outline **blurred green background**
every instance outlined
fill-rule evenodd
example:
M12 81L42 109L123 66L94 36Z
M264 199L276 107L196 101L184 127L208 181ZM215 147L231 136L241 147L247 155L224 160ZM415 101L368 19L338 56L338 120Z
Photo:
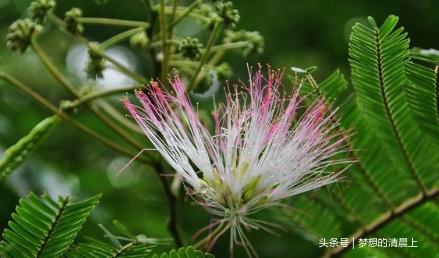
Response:
M112 219L118 219L135 233L142 233L152 237L168 238L165 228L167 208L159 180L147 167L134 164L119 177L115 177L116 172L129 160L118 155L66 124L61 124L50 134L50 138L11 176L5 181L0 182L0 230L4 228L19 198L31 191L38 193L46 192L52 195L71 195L81 198L103 192L103 198L82 233L99 237L103 232L97 227L99 223L109 227ZM243 58L237 54L228 54L226 59L234 70L234 78L246 78L246 64L269 63L274 67L298 66L302 67L317 66L316 78L323 78L337 68L341 68L344 73L348 74L347 41L351 27L355 22L364 20L370 15L380 22L391 13L397 15L412 39L411 45L424 48L439 48L437 37L439 1L432 0L416 1L356 1L256 0L252 1L234 1L241 14L240 28L259 31L265 39L265 51L262 55ZM50 114L10 85L0 80L0 151L13 144L37 123ZM4 41L0 45L0 68L13 74L56 103L68 96L50 76L32 52L28 50L23 56L7 50ZM294 225L287 225L287 232L278 238L264 232L251 232L250 237L261 257L316 257L321 251L315 245L296 234ZM78 1L57 0L56 13L61 15L73 6L80 7L86 16L106 17L145 20L147 14L138 0ZM83 76L79 59L85 52L56 28L50 28L41 37L41 42L50 56L65 72L73 82L80 83ZM179 203L179 225L187 243L195 231L209 222L209 214L182 197ZM4 39L8 27L14 20L24 16L31 0L0 0L0 38ZM150 62L142 54L122 48L114 50L127 64L147 77L151 74ZM92 40L103 40L119 31L111 28L87 27L85 36ZM85 112L77 112L80 120L107 135L100 124ZM127 83L120 75L109 74L99 87L112 86ZM219 257L227 257L228 241L224 236L213 252ZM119 98L110 99L114 105L120 107ZM190 24L180 30L191 33ZM264 216L275 216L269 212Z

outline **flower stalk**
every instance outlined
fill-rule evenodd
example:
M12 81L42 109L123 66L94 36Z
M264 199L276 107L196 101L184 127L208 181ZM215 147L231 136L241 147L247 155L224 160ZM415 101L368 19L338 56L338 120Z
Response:
M196 70L190 81L186 90L188 92L189 92L195 88L199 80L199 75L202 70L203 66L206 62L210 53L211 49L215 42L221 29L221 23L215 23L212 31L209 37L206 47L205 52L202 54L199 65Z
M136 27L138 28L131 29L118 34L114 36L99 44L100 48L103 50L104 50L111 46L119 43L137 33L145 30L147 28L145 27Z
M79 23L85 24L100 25L110 26L127 27L142 27L147 28L151 25L149 23L140 21L125 20L119 19L106 18L94 17L82 17L77 19Z

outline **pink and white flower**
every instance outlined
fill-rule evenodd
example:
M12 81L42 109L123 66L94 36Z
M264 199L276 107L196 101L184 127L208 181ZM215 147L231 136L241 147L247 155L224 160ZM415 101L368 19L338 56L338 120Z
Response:
M347 160L335 160L334 156L343 151L343 136L334 130L337 125L333 118L333 114L322 100L317 100L304 112L300 106L304 103L295 88L289 96L281 94L282 72L270 70L265 78L260 68L254 75L249 71L250 80L244 91L238 93L238 87L227 88L225 105L213 112L216 130L213 134L201 122L187 95L182 80L177 77L170 80L172 92L161 88L157 82L152 82L150 88L144 91L141 90L134 92L142 106L133 105L127 97L123 101L126 108L158 151L183 179L189 194L218 219L207 228L213 232L209 237L212 244L218 237L230 229L232 249L234 243L243 244L250 256L257 256L244 233L243 228L266 228L270 223L250 218L251 214L279 203L282 199L321 187L337 180L339 173L333 171L333 165L345 163Z

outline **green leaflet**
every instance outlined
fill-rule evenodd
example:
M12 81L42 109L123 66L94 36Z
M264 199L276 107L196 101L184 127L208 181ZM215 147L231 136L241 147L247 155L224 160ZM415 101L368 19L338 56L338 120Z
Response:
M12 218L8 223L8 228L5 229L2 235L2 241L0 244L0 253L2 257L9 258L26 258L61 257L73 242L82 226L93 209L100 199L100 194L83 201L73 201L67 197L60 197L57 202L46 196L39 197L31 193L28 197L21 199L15 213L12 214Z
M415 118L421 129L432 140L439 144L439 94L439 82L437 76L437 71L435 71L434 67L429 67L413 62L409 62L406 67L406 72L409 80L407 88L405 88L409 99L409 103Z
M190 246L188 247L184 247L180 248L177 250L174 249L167 253L163 253L160 255L156 255L158 254L153 255L152 258L214 258L214 256L213 255L204 253L198 250L196 250L192 247Z
M27 135L20 139L17 143L10 147L4 152L3 156L0 161L0 180L1 180L10 174L14 170L21 165L21 164L32 151L41 143L44 138L48 133L59 121L58 117L55 115L45 119L36 125Z

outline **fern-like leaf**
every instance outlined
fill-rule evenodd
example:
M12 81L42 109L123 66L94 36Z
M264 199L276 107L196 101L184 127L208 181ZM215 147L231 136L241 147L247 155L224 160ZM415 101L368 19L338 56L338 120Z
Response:
M36 125L27 135L20 139L17 143L10 147L4 152L3 156L0 160L0 181L7 176L20 165L31 152L39 145L50 130L59 120L56 116L52 116L45 119Z
M398 20L396 16L390 16L380 28L367 26L360 24L355 25L351 36L350 53L351 57L352 79L360 109L371 128L377 136L382 146L390 155L394 162L394 168L407 174L415 184L408 184L406 189L409 195L419 191L423 192L438 178L431 174L431 170L439 170L438 164L439 160L437 149L423 136L422 132L413 117L405 91L408 81L405 75L405 69L408 62L408 39L402 28L394 29ZM427 152L431 158L427 163L424 158Z
M67 197L60 197L58 201L54 201L50 197L46 196L39 197L31 193L28 197L21 199L11 220L8 224L9 228L5 229L2 235L3 240L0 245L1 247L0 254L6 258L44 258L61 257L73 242L79 231L89 215L91 211L99 201L101 195L98 195L83 201L76 202Z
M369 19L370 25L356 24L350 38L349 49L352 81L354 93L351 99L347 93L343 92L335 97L345 99L338 113L342 128L353 132L348 142L352 149L351 155L357 162L346 175L349 182L329 187L330 197L327 191L319 191L309 200L304 197L297 202L297 208L305 210L317 210L321 217L307 214L298 214L292 218L303 230L314 235L313 239L335 237L347 237L351 243L346 247L340 246L326 250L323 257L339 257L344 254L348 257L427 257L439 252L437 223L431 223L431 217L439 217L439 211L433 199L439 196L438 180L439 164L439 146L433 142L431 137L438 136L435 131L437 100L434 71L414 63L409 53L409 41L403 28L397 28L398 17L390 16L379 28L373 19ZM373 237L389 239L396 236L416 239L422 248L356 248L352 251L352 239ZM318 94L329 100L335 96L322 89ZM329 223L321 225L322 217L329 218Z

